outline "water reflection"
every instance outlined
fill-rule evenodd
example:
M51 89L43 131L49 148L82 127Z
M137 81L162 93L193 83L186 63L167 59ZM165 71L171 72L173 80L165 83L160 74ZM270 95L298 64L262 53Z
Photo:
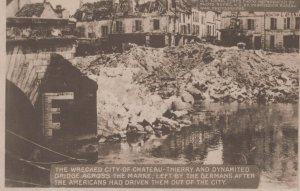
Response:
M223 160L224 164L250 164L257 165L270 176L274 179L279 180L287 180L296 175L297 174L298 136L298 108L293 105L288 105L278 104L276 105L251 107L240 109L228 115L223 115L218 122L219 128L222 133L223 147Z
M127 141L119 143L111 144L99 145L99 163L170 163L174 162L185 163L216 164L241 164L258 165L269 178L279 181L289 181L296 180L298 162L298 105L294 104L275 104L266 106L258 105L224 104L212 104L208 105L198 105L196 108L197 112L192 115L188 116L193 123L192 127L184 129L180 132L175 132L162 139L154 136L148 136L144 135L128 137Z

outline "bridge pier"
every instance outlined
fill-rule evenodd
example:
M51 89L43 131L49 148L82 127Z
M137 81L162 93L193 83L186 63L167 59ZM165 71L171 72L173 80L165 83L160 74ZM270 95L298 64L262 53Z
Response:
M50 146L63 152L78 153L77 151L81 149L81 154L85 155L91 151L87 149L90 144L96 143L97 127L97 117L96 100L97 84L83 74L61 55L53 53L25 54L21 51L14 49L15 55L11 54L7 60L7 96L6 105L8 109L6 113L6 129L38 143ZM7 138L6 150L16 149L21 156L28 154L33 147L27 144L10 135ZM72 144L81 140L89 140L89 141L76 147ZM27 149L19 149L24 147L16 145L26 145ZM22 150L28 151L22 154ZM92 151L94 154L97 150Z

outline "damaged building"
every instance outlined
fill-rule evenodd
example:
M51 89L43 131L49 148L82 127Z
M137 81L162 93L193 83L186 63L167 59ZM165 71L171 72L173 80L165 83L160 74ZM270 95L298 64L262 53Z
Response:
M123 49L125 44L132 43L140 45L147 45L155 47L162 47L169 43L168 39L169 23L169 18L166 14L166 6L162 3L164 2L159 0L152 2L147 2L143 4L133 3L130 1L121 1L114 5L112 1L101 1L93 3L87 3L77 10L74 16L77 20L77 29L79 36L83 38L93 39L96 41L92 44L97 44L101 47L109 47L114 50L118 50ZM82 51L79 46L80 53Z
M73 17L77 19L77 32L81 39L79 40L80 44L78 48L78 52L94 52L101 47L99 51L109 51L106 49L120 50L124 50L124 46L129 43L154 47L161 47L182 44L192 40L198 40L207 36L217 36L217 27L213 27L207 32L206 23L216 25L216 20L210 21L210 18L206 21L205 17L210 14L215 16L215 12L202 12L182 0L178 1L167 0L141 1L125 0L116 2L109 0L92 3L85 3L77 10Z
M69 11L64 8L60 5L57 5L55 9L52 5L52 4L46 1L39 3L32 3L31 0L7 0L6 3L7 7L6 16L9 17L24 17L45 18L50 18L54 19L59 18L68 19L70 16Z
M59 52L66 58L70 58L74 56L76 40L73 32L75 28L75 22L71 22L67 19L51 19L24 17L9 17L6 21L6 26L7 50L12 51L16 46L21 48L23 52L28 53L51 52Z
M296 12L238 12L240 13L227 12L222 14L222 39L225 45L234 45L237 41L241 41L246 43L248 48L255 49L262 49L276 51L290 51L299 49L300 23L300 11Z
M207 39L207 41L215 43L220 41L221 39L221 30L220 32L221 26L221 12L210 11L206 11L208 12L205 12L205 25L203 28L206 30L203 36Z

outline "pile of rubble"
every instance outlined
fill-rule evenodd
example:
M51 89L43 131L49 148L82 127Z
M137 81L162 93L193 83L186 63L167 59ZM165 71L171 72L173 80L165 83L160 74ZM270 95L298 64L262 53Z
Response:
M180 90L185 90L192 94L195 99L208 102L231 102L235 101L242 102L298 102L298 86L299 82L298 75L298 68L289 66L288 63L278 63L275 58L270 57L263 51L241 50L234 48L221 48L207 45L197 44L190 44L182 47L170 48L165 48L163 52L164 54L164 59L169 61L162 61L156 71L146 74L148 76L141 76L139 83L147 85L151 91L155 91L163 97L168 97L176 94L176 88ZM144 77L150 76L149 79Z
M298 60L292 64L284 63L282 58L277 60L275 56L262 51L242 50L235 48L225 48L203 44L187 44L179 47L169 47L157 49L132 45L130 50L123 53L100 55L73 59L72 63L98 83L98 123L99 135L103 135L99 141L117 140L129 133L147 133L159 136L171 131L177 131L186 126L190 126L191 122L184 117L191 111L195 101L208 102L298 102L298 74ZM290 61L297 60L294 56L289 55Z
M195 68L185 76L185 83L182 85L195 96L202 100L217 102L231 102L235 101L242 102L298 102L298 88L299 82L298 75L299 73L298 68L293 68L284 63L279 63L275 60L271 60L264 52L256 51L228 49L224 49L213 52L214 60L207 64Z

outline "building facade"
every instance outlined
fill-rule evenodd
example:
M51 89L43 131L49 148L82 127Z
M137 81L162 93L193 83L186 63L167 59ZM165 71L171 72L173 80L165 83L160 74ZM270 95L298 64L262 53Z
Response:
M183 1L164 0L144 1L135 1L131 0L117 1L111 1L107 0L93 3L85 3L78 9L74 16L77 20L77 28L78 34L81 38L90 39L103 43L106 39L111 38L107 41L118 44L125 43L135 43L139 45L143 45L157 47L161 47L173 45L183 44L192 40L198 40L202 38L220 39L220 34L217 32L220 27L220 15L215 12L202 12Z
M158 0L154 1L149 1L142 4L137 2L131 3L128 1L120 1L116 3L111 1L101 1L93 3L87 3L77 10L74 16L77 20L77 30L81 38L93 39L99 41L99 46L103 46L103 44L121 49L123 48L124 44L133 43L140 45L147 45L155 47L162 47L170 44L170 31L174 30L170 28L171 18L167 13L167 7L164 1ZM100 7L103 9L99 12L95 11L94 10Z
M299 49L300 23L300 11L296 12L254 12L247 12L233 13L227 12L222 14L222 29L223 35L222 41L225 38L229 38L229 36L225 36L229 34L229 31L234 34L231 38L234 39L234 35L244 37L242 38L237 38L245 42L249 48L257 49L278 50L278 51L285 50Z

